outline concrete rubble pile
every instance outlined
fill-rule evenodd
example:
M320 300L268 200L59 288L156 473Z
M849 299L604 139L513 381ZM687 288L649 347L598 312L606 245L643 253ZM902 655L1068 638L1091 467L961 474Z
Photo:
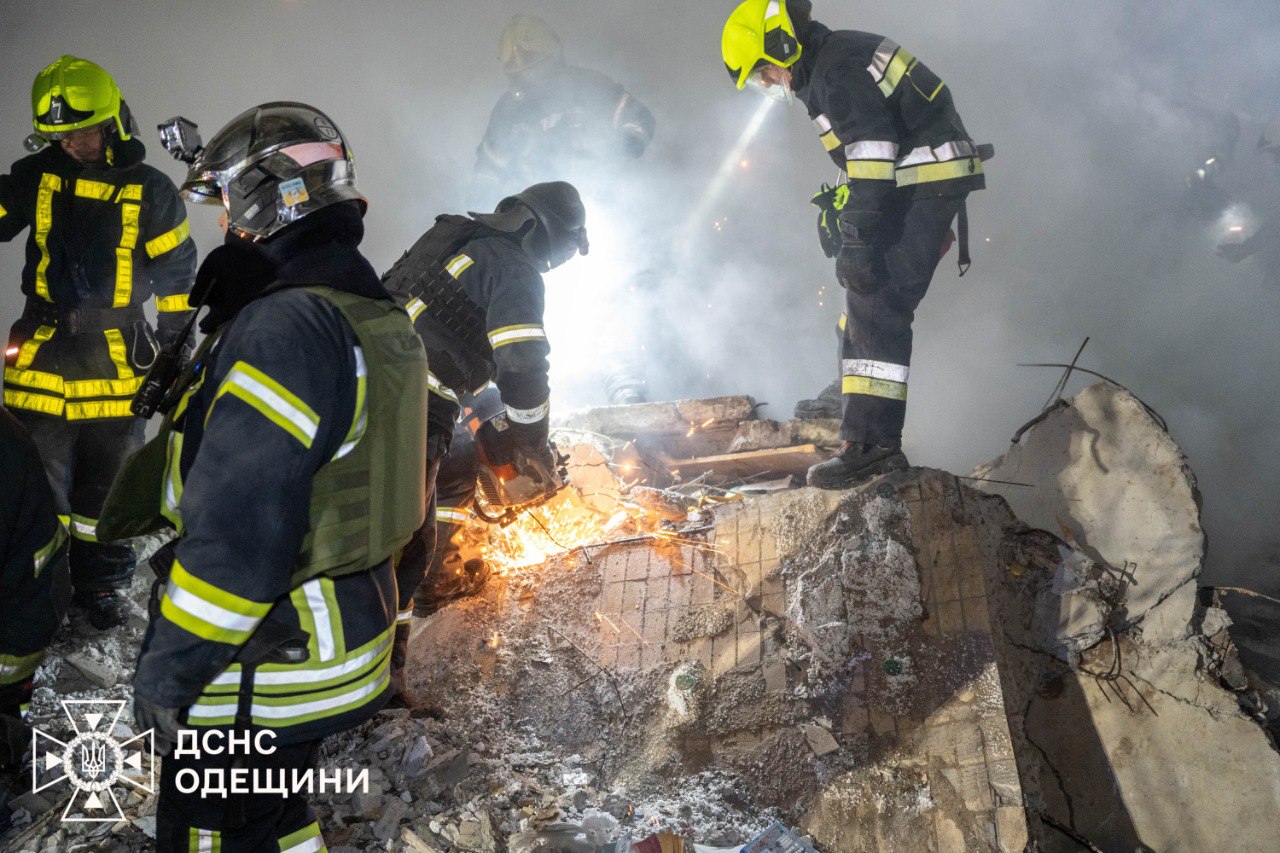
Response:
M566 416L557 433L574 484L546 511L605 520L627 506L629 524L531 565L512 565L481 594L414 623L412 689L425 701L417 710L390 712L325 744L321 766L369 769L369 792L317 800L330 850L618 851L658 833L662 850L740 847L777 820L825 850L1252 850L1280 824L1280 755L1261 724L1277 712L1238 665L1224 610L1196 593L1205 549L1194 476L1158 417L1123 389L1097 384L1049 410L1005 455L964 478L923 467L887 475L843 494L785 487L803 458L835 444L834 424L759 421L748 397L591 410ZM20 850L76 849L51 815L30 814ZM131 828L102 849L140 849L151 801L130 811Z

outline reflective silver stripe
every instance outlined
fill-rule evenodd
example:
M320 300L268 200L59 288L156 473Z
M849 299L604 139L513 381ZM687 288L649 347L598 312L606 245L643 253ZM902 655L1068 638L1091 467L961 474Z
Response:
M832 125L830 121L824 114L821 114L814 119L814 122L818 129L820 134L824 134L832 130Z
M396 622L400 624L410 623L413 615L413 608L411 607L403 611L398 611L396 618Z
M765 18L768 19L778 16L781 12L781 3L777 0L771 0L768 5Z
M389 675L385 673L371 683L351 691L326 699L287 705L269 705L252 703L251 712L253 716L280 721L306 716L354 703L380 692L386 687ZM197 704L191 705L188 709L188 718L213 718L234 716L238 709L234 702L230 704L211 705Z
M273 686L297 684L302 685L311 684L354 673L364 668L375 660L385 651L392 641L391 633L387 633L373 649L355 657L329 667L314 669L291 668L286 670L272 671L256 670L254 674L254 683L258 685L268 685ZM241 671L222 672L209 683L218 686L239 686L241 679ZM412 607L407 612L412 613Z
M944 144L935 148L928 146L917 147L904 156L898 163L898 168L906 168L912 166L930 163L945 162L977 156L976 150L971 142L963 140Z
M368 418L368 404L367 397L362 392L359 402L360 407L353 430L348 439L340 447L335 455L334 460L342 458L355 448L367 428ZM356 379L358 384L367 380L367 367L361 347L355 346L353 350L356 363Z
M171 578L166 589L166 596L172 604L187 613L217 628L226 630L252 633L261 621L260 617L236 613L204 599L179 586Z
M895 54L899 49L899 44L886 37L878 47L873 57L872 63L867 69L877 84L882 81Z
M474 262L470 257L464 254L461 254L450 260L446 268L450 275L456 279L461 273L471 266Z
M543 327L532 325L527 325L490 332L488 336L492 347L496 348L502 345L531 340L546 340L547 336Z
M908 383L909 366L885 362L863 359L845 359L843 363L843 376L859 376L901 383Z
M314 621L316 630L315 639L317 643L320 662L332 661L336 655L335 644L328 606L319 579L314 579L303 583L302 588Z
M456 404L459 403L459 399L455 392L446 386L432 373L428 372L427 379L428 389L439 396Z
M469 524L472 517L470 513L466 511L448 507L437 506L436 513L437 522L446 522L452 524L465 526Z
M419 299L415 297L408 302L406 309L410 317L411 321L416 321L417 316L425 309L425 304Z
M306 839L295 845L281 851L281 853L315 853L325 848L324 838L319 835Z
M234 366L225 379L220 394L227 386L234 385L240 387L293 425L310 440L314 440L318 431L318 419L314 420L308 414L292 404L275 391L254 377L240 370Z
M549 414L550 407L548 401L535 408L529 409L519 409L509 406L506 409L509 418L517 423L526 424L531 424L539 422Z
M896 160L899 148L898 144L890 141L863 141L850 144L845 149L846 160L867 160L890 161Z
M197 836L196 850L199 853L211 853L214 849L214 831L196 828Z

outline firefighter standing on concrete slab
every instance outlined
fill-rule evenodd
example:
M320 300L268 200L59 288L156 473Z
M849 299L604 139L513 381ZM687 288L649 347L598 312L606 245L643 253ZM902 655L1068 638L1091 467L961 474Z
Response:
M587 251L586 211L577 190L566 182L537 184L503 200L492 214L445 215L383 276L383 283L406 308L423 340L430 363L430 432L428 440L427 517L422 529L402 555L398 569L401 626L397 633L397 660L403 662L413 609L425 614L439 606L441 596L479 592L488 572L475 566L463 584L451 584L445 594L437 577L444 556L436 544L436 473L450 446L463 396L495 382L505 411L505 435L527 471L550 471L554 465L548 441L550 405L548 342L543 323L545 294L542 274ZM449 521L459 520L462 493L475 490L474 468L461 464L446 467L450 471L471 470L468 482L447 483L446 493L459 496L459 503L444 508Z
M121 479L137 476L153 446L164 452L152 489L154 511L179 531L159 605L144 639L134 682L136 718L142 728L155 727L159 743L173 743L180 729L219 733L275 732L273 755L170 755L163 763L157 825L158 850L316 850L324 848L315 816L303 795L185 793L175 782L182 771L296 770L313 766L320 739L369 719L387 701L396 594L392 557L422 524L427 369L421 342L360 251L365 202L357 189L349 146L328 116L302 103L261 104L235 118L195 155L182 191L189 200L225 205L228 234L200 267L192 300L209 308L200 326L208 335L177 383L159 438L131 460ZM118 524L114 490L103 527ZM160 517L143 517L130 522L159 528Z
M560 38L545 21L530 15L516 15L500 37L501 60L511 85L493 110L483 139L477 151L472 202L482 210L531 183L575 176L575 165L583 162L607 165L639 158L653 139L656 121L646 105L602 72L566 64Z
M130 545L98 543L95 531L101 505L123 460L142 444L142 423L130 412L130 401L160 345L179 332L188 316L187 296L197 260L184 207L171 180L143 162L145 151L116 83L100 66L66 55L37 75L32 92L35 133L27 139L30 149L50 142L47 148L16 162L8 175L0 176L0 240L8 241L29 228L21 288L27 299L23 314L11 329L5 357L4 403L24 423L39 448L62 515L72 534L69 559L75 601L100 630L124 623L129 611L116 591L129 585L136 562ZM159 342L144 317L143 304L154 295L159 313Z
M933 72L890 39L858 31L833 31L811 19L810 0L746 0L730 15L722 37L724 62L739 89L749 86L781 100L798 99L806 105L824 147L848 175L845 202L839 216L840 245L837 251L836 275L847 293L842 350L842 441L836 456L810 469L808 484L824 488L847 488L872 475L907 466L901 447L912 340L911 323L950 238L952 221L962 214L967 193L985 186L981 159L954 106L949 89Z
M32 679L59 622L53 598L54 566L66 556L66 529L57 516L54 499L36 447L17 418L5 409L0 409L0 612L5 615L0 621L0 768L18 763L32 740L22 721L33 690Z

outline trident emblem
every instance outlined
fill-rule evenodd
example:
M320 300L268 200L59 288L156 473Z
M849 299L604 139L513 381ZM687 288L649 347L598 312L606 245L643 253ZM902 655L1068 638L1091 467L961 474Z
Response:
M81 745L80 756L80 772L83 777L96 777L105 773L107 760L107 745L100 741L90 741Z

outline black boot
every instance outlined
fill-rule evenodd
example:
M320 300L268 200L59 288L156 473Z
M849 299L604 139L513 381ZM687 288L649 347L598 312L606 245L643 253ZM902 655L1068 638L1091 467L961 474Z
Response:
M438 577L433 571L416 592L414 598L414 616L422 618L428 617L452 601L478 594L482 591L490 576L491 568L481 559L475 558L467 561L460 567L455 567L451 574L446 567L453 561L447 561L442 567Z
M837 379L823 390L816 399L802 400L795 405L794 416L798 419L839 419L842 414L842 405L841 394L842 384L841 380Z
M98 630L106 630L124 625L128 621L129 607L123 597L115 590L100 590L98 591L76 591L72 598L72 603L84 610L91 625Z
M809 468L807 479L808 485L825 489L838 490L851 488L859 483L877 475L907 468L908 462L898 443L888 445L864 444L846 441L831 459Z

